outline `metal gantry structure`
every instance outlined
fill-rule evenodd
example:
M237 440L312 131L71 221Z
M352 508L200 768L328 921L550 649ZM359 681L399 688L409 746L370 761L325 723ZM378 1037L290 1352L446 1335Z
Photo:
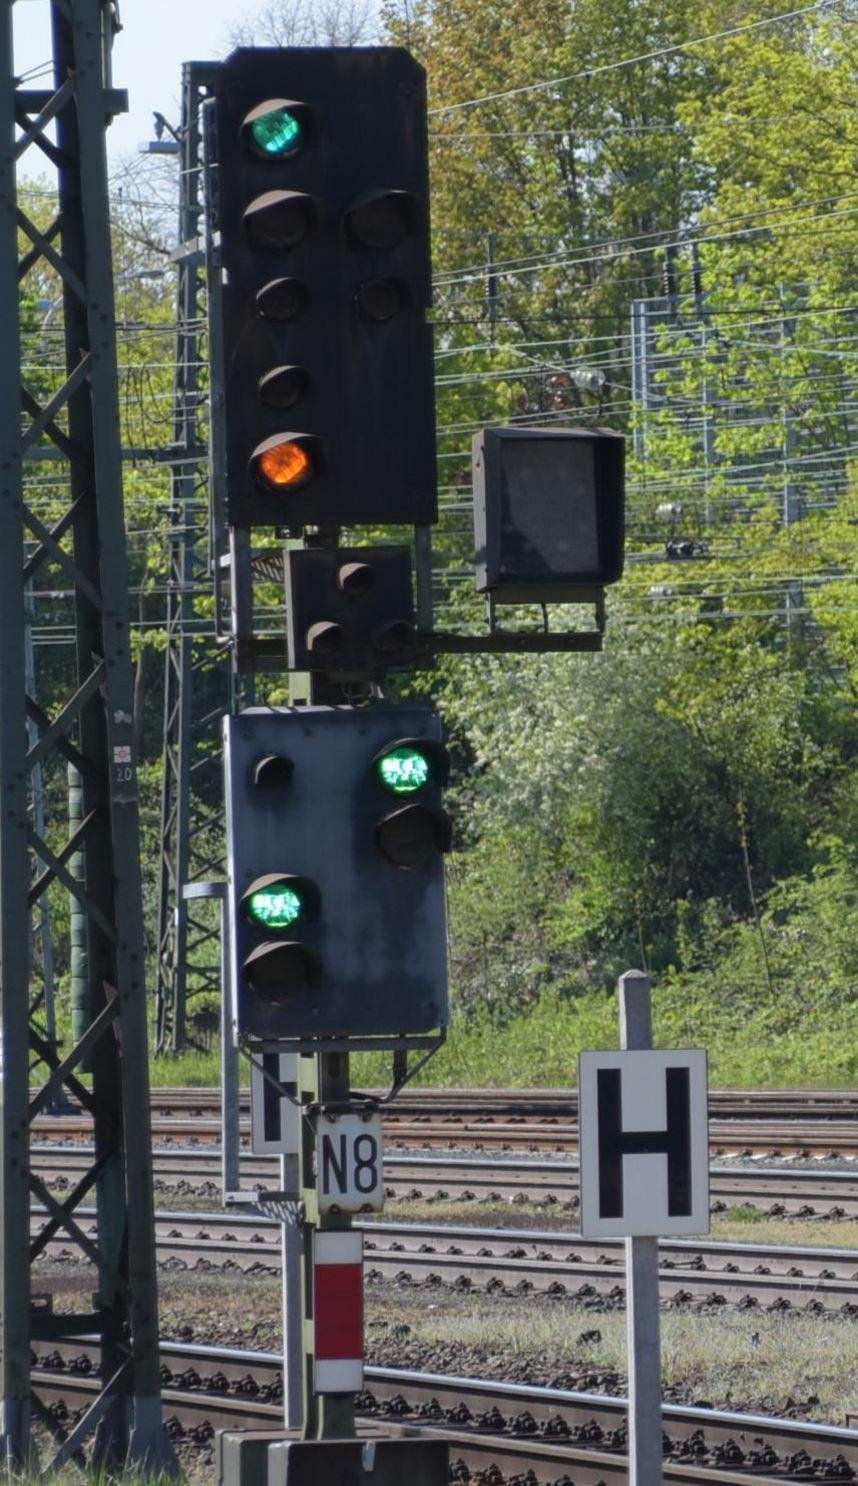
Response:
M5 332L0 388L0 835L0 1029L3 1051L0 1109L0 1409L3 1454L12 1464L31 1460L34 1418L57 1440L51 1468L63 1462L94 1434L92 1460L107 1469L127 1460L163 1469L172 1459L161 1410L137 786L133 751L132 678L105 140L109 118L124 106L124 96L112 88L109 56L118 18L111 0L49 0L53 80L45 88L24 89L15 74L11 0L4 0L0 14L0 317ZM71 895L85 917L89 1017L83 1034L63 1053L41 1033L31 1011L42 1000L30 967L29 917L55 886ZM61 586L74 591L75 665L49 712L26 693L25 632L27 585ZM100 1392L68 1433L40 1400L31 1379L31 1345L86 1334L101 1338ZM30 1169L31 1125L64 1086L93 1118L92 1158L84 1174L60 1197ZM22 379L20 302L46 280L61 287L65 371L37 396ZM43 1278L34 1283L33 1266L58 1231L95 1270L94 1299L78 1311L54 1308ZM64 810L50 812L42 834L29 810L29 784L38 763L49 788L65 781L68 764L80 774L83 811L71 830ZM52 219L35 221L18 186L18 160L35 150L57 176ZM85 1232L76 1210L94 1196L97 1214L95 1237ZM32 477L45 460L55 477L48 496Z
M215 63L189 62L183 67L180 161L177 267L177 319L167 597L161 845L156 992L157 1051L174 1053L188 1044L187 1007L189 990L219 992L219 921L208 917L205 903L183 895L187 883L224 875L218 720L225 709L229 675L226 655L212 650L210 641L197 636L195 602L201 593L212 594L207 484L208 452L201 423L208 396L202 382L205 316L205 246L202 231L202 173L201 108L210 88Z
M680 296L674 293L632 302L630 340L632 398L641 415L633 431L635 454L658 467L658 439L667 426L681 428L695 452L695 465L683 482L703 528L724 519L713 500L713 484L719 479L724 490L735 490L737 506L764 495L777 508L785 527L836 499L845 482L847 465L855 445L854 305L814 308L808 286L797 285L742 318L741 330L732 324L738 313L711 308L695 279L695 293ZM806 405L790 405L797 381L810 378L818 365L820 383L818 424L808 424ZM813 328L815 342L801 336L799 321ZM745 445L735 446L739 434L745 434Z

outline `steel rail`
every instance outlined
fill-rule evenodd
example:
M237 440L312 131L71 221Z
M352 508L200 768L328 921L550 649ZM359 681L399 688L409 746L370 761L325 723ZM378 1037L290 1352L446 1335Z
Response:
M573 1089L500 1090L482 1089L407 1088L397 1098L389 1113L406 1118L436 1118L454 1121L463 1118L552 1118L566 1120L577 1116L577 1091ZM709 1106L710 1118L773 1118L793 1120L822 1119L858 1119L858 1092L854 1089L737 1090L737 1089L710 1090ZM153 1088L152 1111L162 1114L169 1109L215 1115L220 1113L220 1090L216 1088ZM249 1092L245 1087L240 1094L241 1108L249 1109Z
M389 1144L396 1147L459 1147L487 1149L566 1152L578 1149L578 1124L570 1119L545 1122L530 1117L514 1123L508 1121L427 1119L408 1118L384 1112L384 1130ZM735 1119L710 1121L710 1150L713 1155L731 1156L748 1154L858 1157L858 1127L843 1121L769 1123L758 1120L748 1123ZM154 1117L151 1124L152 1138L162 1144L183 1144L190 1141L217 1145L221 1136L220 1122L200 1115ZM79 1141L88 1138L92 1121L77 1112L60 1116L44 1115L35 1121L34 1130L41 1139ZM244 1144L249 1144L249 1119L242 1117L241 1128Z
M403 1280L408 1283L588 1298L601 1293L618 1303L626 1298L623 1241L585 1240L579 1234L371 1221L355 1224L363 1231L367 1280ZM814 1314L824 1311L858 1314L858 1254L855 1250L699 1240L673 1240L660 1243L660 1288L663 1299L677 1303L700 1302L713 1306L725 1304L785 1310L797 1305ZM257 1216L238 1213L160 1213L155 1216L158 1263L180 1264L191 1271L198 1267L281 1273L280 1226ZM63 1257L69 1249L68 1238L58 1233L46 1247L46 1252ZM95 1219L95 1210L79 1210L84 1232Z
M386 1156L384 1166L386 1194L392 1197L537 1202L553 1205L576 1205L578 1196L578 1168L576 1163L455 1157ZM711 1166L710 1193L714 1210L745 1204L758 1205L775 1214L790 1212L810 1216L858 1216L858 1186L854 1173L810 1168ZM216 1188L220 1178L219 1152L212 1148L154 1148L155 1182ZM33 1148L32 1165L41 1177L60 1186L86 1167L91 1155L86 1147L40 1145ZM241 1167L243 1183L250 1193L255 1186L277 1184L277 1167L272 1158L244 1157Z
M621 1482L628 1477L624 1452L627 1401L620 1397L368 1366L359 1405L362 1416L440 1432L451 1441L451 1462L460 1461L472 1471L493 1467L503 1480L529 1469L554 1471L551 1480L573 1471L576 1483ZM668 1404L662 1409L666 1439L665 1480L676 1486L697 1486L708 1482L738 1486L794 1480L854 1480L858 1469L858 1431L841 1426ZM164 1408L173 1430L204 1444L216 1428L278 1427L282 1416L282 1361L278 1355L165 1341L161 1347ZM38 1357L33 1379L44 1402L80 1409L97 1385L91 1376L95 1355L86 1339L76 1339Z

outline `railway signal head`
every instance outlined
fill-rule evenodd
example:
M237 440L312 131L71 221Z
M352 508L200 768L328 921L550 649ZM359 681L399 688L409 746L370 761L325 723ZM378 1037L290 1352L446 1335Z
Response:
M286 551L284 558L289 667L299 670L325 671L345 678L409 666L414 663L416 635L411 573L411 556L408 547L383 546L370 548L338 548L317 547Z
M446 852L450 847L451 831L449 817L437 803L437 797L448 776L448 755L438 741L415 738L403 738L388 743L374 759L375 775L383 790L399 802L396 808L382 815L376 827L376 842L383 855L396 866L406 869L415 868L438 852Z
M308 526L430 522L436 515L432 341L426 318L430 303L429 225L425 77L417 63L399 48L238 49L218 69L214 88L217 179L216 217L220 235L223 402L228 520L236 526L269 525L299 532Z
M483 429L473 439L473 476L477 587L498 602L514 603L589 600L598 589L619 579L624 567L624 439L619 435L601 429Z
M431 1032L446 1022L446 943L443 857L452 835L441 794L449 769L436 715L423 707L378 705L371 708L309 707L282 710L252 709L224 721L230 920L230 1018L235 1038L310 1041L323 1037L394 1039Z

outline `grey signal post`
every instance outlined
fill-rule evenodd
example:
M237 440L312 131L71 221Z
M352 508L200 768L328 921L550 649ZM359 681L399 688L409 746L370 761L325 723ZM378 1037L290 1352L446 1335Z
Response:
M629 1486L663 1486L662 1414L658 1255L658 1238L646 1236L625 1238L628 1384ZM629 970L618 981L620 1045L623 1050L649 1050L653 1047L650 979L641 971Z

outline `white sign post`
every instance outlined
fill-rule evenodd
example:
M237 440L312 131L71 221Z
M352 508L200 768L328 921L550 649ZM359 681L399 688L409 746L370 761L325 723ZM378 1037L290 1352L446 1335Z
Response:
M653 1051L649 977L631 970L618 980L621 1053L581 1053L579 1063L579 1127L582 1236L624 1236L626 1240L628 1373L629 1377L629 1486L663 1486L658 1263L658 1235L709 1231L708 1097L705 1050Z
M286 1428L300 1427L303 1420L303 1328L301 1260L302 1247L298 1211L298 1167L301 1139L300 1060L297 1054L283 1051L275 1044L258 1048L251 1060L250 1091L251 1115L251 1150L256 1154L279 1156L280 1194L270 1194L276 1209L268 1212L281 1220L282 1288L284 1355L284 1421ZM232 1038L227 1028L223 1044L232 1046Z
M348 1113L327 1115L318 1121L316 1139L316 1176L319 1213L381 1211L384 1203L381 1120L378 1114L367 1116Z

